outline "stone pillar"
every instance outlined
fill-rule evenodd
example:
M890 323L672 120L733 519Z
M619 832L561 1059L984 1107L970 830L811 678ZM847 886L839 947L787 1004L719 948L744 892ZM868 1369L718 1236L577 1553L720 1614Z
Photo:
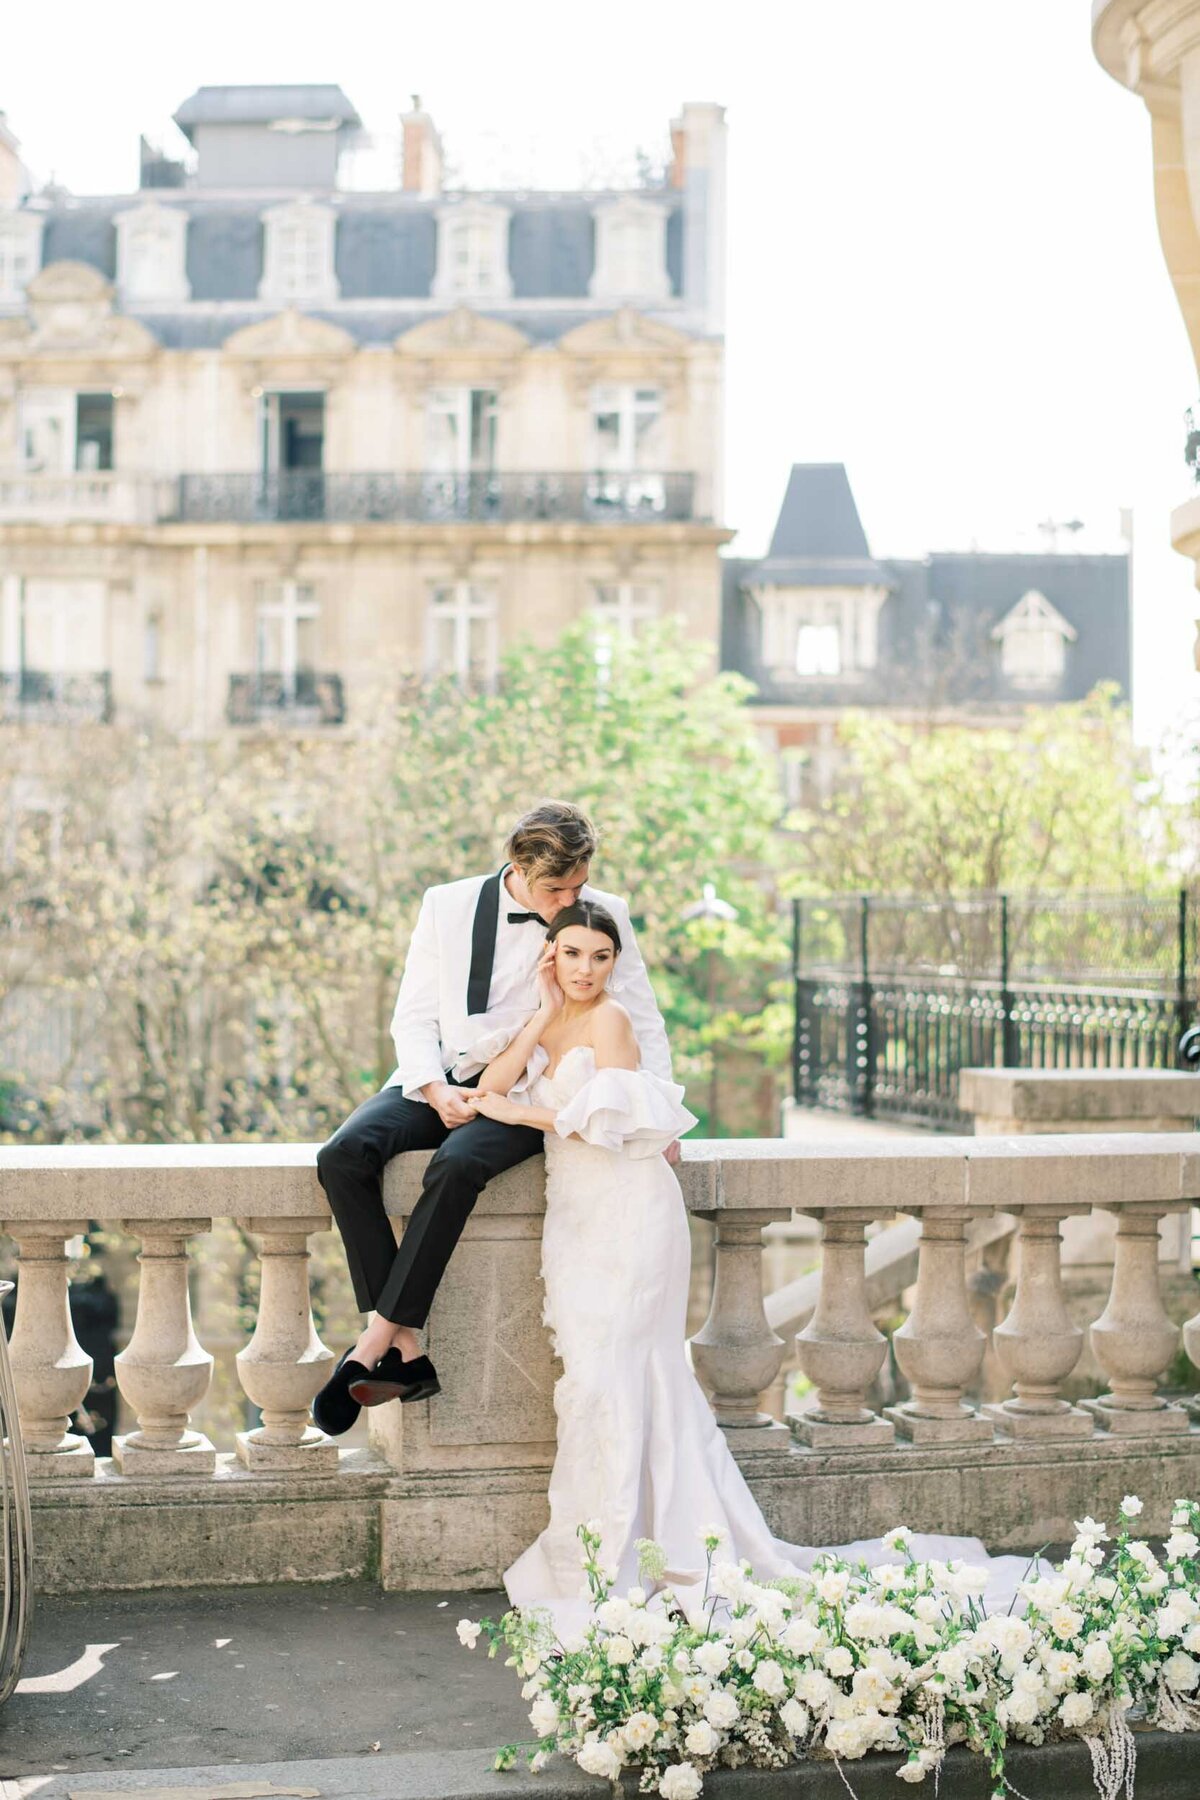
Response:
M1190 1419L1182 1406L1170 1405L1155 1392L1156 1382L1170 1362L1180 1341L1181 1329L1168 1319L1160 1294L1158 1260L1159 1221L1172 1207L1150 1203L1131 1206L1119 1214L1111 1292L1105 1311L1089 1330L1093 1351L1112 1388L1098 1399L1081 1402L1102 1429L1123 1436L1154 1436L1187 1431Z
M818 1392L818 1407L790 1419L792 1433L797 1441L816 1450L888 1445L894 1442L893 1426L866 1407L866 1395L887 1357L887 1340L874 1325L867 1302L865 1272L865 1228L875 1215L870 1210L805 1209L822 1222L822 1261L819 1299L812 1320L796 1337L797 1361Z
M9 1353L31 1481L93 1475L95 1457L88 1439L69 1432L70 1416L82 1403L92 1380L93 1365L75 1337L69 1307L67 1240L87 1231L87 1220L54 1223L6 1220L4 1229L17 1242L20 1256L16 1311Z
M915 1302L911 1314L892 1339L897 1361L912 1388L912 1399L885 1411L901 1435L917 1445L991 1441L993 1424L963 1401L965 1390L978 1376L987 1340L971 1316L965 1273L965 1237L969 1208L918 1208L922 1223Z
M710 1312L703 1328L691 1339L694 1367L710 1394L717 1422L725 1429L784 1429L767 1414L758 1410L758 1397L773 1383L783 1358L784 1344L768 1325L763 1304L762 1279L762 1232L765 1225L789 1215L775 1211L739 1211L735 1214L705 1212L716 1224L715 1274Z
M235 1358L242 1386L249 1399L262 1410L263 1422L256 1430L236 1434L236 1455L251 1470L337 1469L339 1447L309 1421L313 1397L327 1379L335 1358L316 1333L310 1304L308 1236L331 1227L329 1217L303 1215L290 1217L249 1217L238 1222L259 1240L261 1264L259 1305L253 1337Z
M210 1229L208 1218L122 1220L122 1228L142 1241L141 1272L135 1328L129 1344L114 1360L119 1391L137 1414L138 1430L113 1439L113 1461L122 1474L156 1476L211 1474L215 1468L215 1449L204 1435L188 1428L189 1411L203 1398L210 1384L213 1358L200 1347L193 1331L187 1273L187 1238Z
M993 1347L1004 1374L1015 1386L1015 1396L983 1409L1001 1435L1012 1438L1060 1439L1091 1436L1094 1427L1090 1416L1061 1397L1059 1388L1075 1367L1083 1346L1083 1330L1071 1321L1064 1298L1061 1262L1061 1221L1073 1208L1029 1206L1015 1209L1020 1219L1017 1285L1008 1315L993 1331Z

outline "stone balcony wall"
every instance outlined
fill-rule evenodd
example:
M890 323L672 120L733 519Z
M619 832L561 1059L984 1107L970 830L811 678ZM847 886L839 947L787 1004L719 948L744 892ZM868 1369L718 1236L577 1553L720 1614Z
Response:
M489 1586L544 1522L556 1369L540 1319L541 1163L534 1161L489 1185L468 1225L432 1312L428 1334L444 1390L433 1402L375 1411L369 1450L345 1451L313 1429L307 1407L340 1348L317 1340L308 1303L307 1240L330 1225L310 1146L0 1149L0 1216L21 1257L12 1357L32 1473L39 1586L48 1591L117 1587L330 1579L368 1570L388 1587ZM898 1520L982 1536L996 1549L1064 1538L1086 1511L1103 1517L1131 1489L1143 1494L1150 1530L1161 1530L1176 1494L1200 1491L1200 1435L1188 1409L1156 1391L1182 1337L1161 1306L1159 1224L1200 1201L1200 1134L1181 1132L881 1140L831 1147L762 1140L688 1144L681 1174L688 1207L716 1224L716 1275L709 1319L692 1341L692 1358L755 1493L779 1535L809 1544L876 1534ZM67 1427L91 1374L69 1326L65 1243L91 1219L109 1221L141 1243L138 1321L116 1369L137 1423L100 1462ZM185 1246L227 1216L242 1221L263 1255L257 1328L237 1359L242 1386L264 1417L223 1457L189 1423L212 1368L191 1324ZM819 1298L795 1348L818 1403L787 1429L758 1410L786 1348L767 1323L762 1300L762 1229L795 1211L817 1221L824 1241ZM1111 1293L1089 1336L1109 1389L1095 1404L1072 1406L1059 1393L1084 1344L1062 1301L1060 1226L1097 1209L1116 1218ZM867 1227L900 1214L921 1221L913 1305L893 1344L913 1397L877 1416L867 1399L888 1347L870 1318L864 1260ZM986 1347L970 1311L964 1266L969 1226L1007 1217L1019 1233L1020 1265L1011 1307L992 1337L1008 1394L982 1409L966 1404ZM387 1204L400 1229L416 1198L424 1157L411 1155L388 1169ZM1190 1356L1200 1356L1200 1317L1181 1331Z

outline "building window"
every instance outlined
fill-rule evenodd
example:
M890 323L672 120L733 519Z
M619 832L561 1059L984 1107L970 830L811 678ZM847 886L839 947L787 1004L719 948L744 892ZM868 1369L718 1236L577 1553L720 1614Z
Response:
M279 696L283 703L294 704L306 678L311 678L316 668L316 637L319 608L311 587L289 580L281 583L259 584L257 592L255 658L255 676L260 692Z
M802 624L797 631L795 666L796 674L803 676L835 676L841 673L841 649L839 628L832 624Z
M666 211L657 204L630 195L597 207L594 214L596 239L595 266L589 285L590 296L613 301L664 301L671 295L665 255Z
M109 713L109 686L106 668L106 585L100 581L25 580L8 575L0 585L0 714L27 718L103 720Z
M440 388L429 391L426 410L426 469L435 473L491 472L495 469L498 414L498 396L494 390L478 388Z
M654 584L618 582L594 584L593 593L593 616L603 635L627 639L635 637L643 626L657 618L659 610L660 589Z
M464 579L432 588L428 613L426 671L434 677L451 677L470 687L487 687L494 682L498 665L498 629L496 597L493 590Z
M276 207L262 215L265 235L264 270L258 293L261 299L282 304L323 304L338 300L339 288L334 266L336 217L331 208L305 203L297 203Z
M22 465L30 474L63 475L75 471L105 471L113 469L114 401L111 393L77 393L68 389L30 389L20 397L20 449Z
M508 267L508 243L509 213L506 208L475 202L440 209L438 216L437 264L432 289L432 297L467 301L506 299L512 295L512 282Z
M145 614L143 629L143 681L147 684L159 684L162 680L162 653L163 623L161 611L151 610Z
M150 204L138 207L117 216L117 285L122 304L131 307L184 304L191 296L186 270L187 215L181 208Z
M25 288L40 266L43 225L43 217L37 213L24 210L0 211L0 306L23 305Z
M595 472L589 479L588 497L593 506L618 505L625 511L661 511L665 507L662 396L659 388L628 385L602 385L593 390L591 404L592 467Z
M1032 689L1054 688L1061 680L1065 669L1066 645L1077 638L1076 630L1042 593L1030 589L992 630L991 638L1001 644L1001 665L1003 674L1014 686Z

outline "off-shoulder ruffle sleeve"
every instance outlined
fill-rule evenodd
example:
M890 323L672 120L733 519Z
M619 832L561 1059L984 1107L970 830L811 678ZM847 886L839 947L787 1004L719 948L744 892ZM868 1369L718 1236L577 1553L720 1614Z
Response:
M594 1146L614 1150L624 1149L633 1157L646 1157L659 1153L698 1122L682 1103L684 1088L645 1070L599 1069L557 1113L554 1130L562 1138L576 1136Z

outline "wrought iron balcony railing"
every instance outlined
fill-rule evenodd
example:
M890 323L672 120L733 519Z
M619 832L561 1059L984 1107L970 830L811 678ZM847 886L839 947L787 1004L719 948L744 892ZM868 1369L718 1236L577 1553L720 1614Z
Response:
M0 722L69 724L94 722L106 724L112 717L111 677L108 672L65 674L26 669L21 671L0 672Z
M230 675L226 710L229 723L242 726L271 723L286 725L340 725L345 719L343 684L340 675L298 670L294 677L271 671Z
M183 474L179 479L176 519L187 522L447 522L570 521L631 523L694 519L695 477L689 472L431 473L328 473L320 471L293 471L268 477L252 473Z

